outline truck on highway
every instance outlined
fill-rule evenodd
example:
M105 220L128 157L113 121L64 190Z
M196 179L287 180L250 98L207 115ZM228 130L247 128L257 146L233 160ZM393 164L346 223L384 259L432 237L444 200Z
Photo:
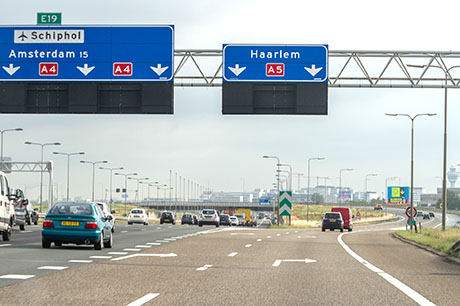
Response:
M243 214L244 218L243 222L242 224L246 226L255 226L256 221L255 216L253 216L250 209L247 209L239 208L236 215L241 214Z

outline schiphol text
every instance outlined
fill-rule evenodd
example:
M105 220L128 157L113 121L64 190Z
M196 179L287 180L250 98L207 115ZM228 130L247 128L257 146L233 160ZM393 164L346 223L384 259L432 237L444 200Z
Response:
M75 51L61 51L56 49L51 51L52 50L44 51L37 50L29 51L19 51L12 49L9 54L9 58L14 59L72 59L78 56L81 58L88 58L88 51L73 52Z
M300 56L300 52L294 52L296 51L290 52L281 50L277 51L262 51L250 49L250 58L253 59L300 59L301 55Z

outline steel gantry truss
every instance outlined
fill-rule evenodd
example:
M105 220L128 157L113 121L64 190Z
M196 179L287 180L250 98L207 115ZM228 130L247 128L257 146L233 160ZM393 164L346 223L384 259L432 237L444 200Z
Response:
M370 88L460 88L460 72L456 78L451 72L452 68L460 67L460 52L446 51L348 51L340 50L336 51L330 50L329 55L329 87ZM175 50L175 60L174 85L181 87L217 87L222 86L222 50Z

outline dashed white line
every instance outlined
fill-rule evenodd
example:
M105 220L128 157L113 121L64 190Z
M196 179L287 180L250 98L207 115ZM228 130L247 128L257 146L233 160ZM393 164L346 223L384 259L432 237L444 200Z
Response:
M38 267L37 269L44 270L63 270L69 268L66 266L40 266L42 267Z
M278 237L282 235L280 234L275 235Z
M129 253L127 252L110 252L107 254L112 255L126 255Z
M157 242L149 242L145 244L149 245L161 245L161 243Z
M123 231L120 232L122 233L127 233L129 231L125 230Z
M195 269L198 271L204 271L213 266L211 265L203 265L205 266Z
M4 247L11 246L11 244L0 244L0 247Z
M344 249L348 253L356 260L370 270L376 273L383 278L410 298L420 305L435 305L430 301L411 288L406 285L397 279L375 266L365 260L353 251L343 242L342 237L345 234L343 233L338 236L337 240Z
M160 295L157 293L149 293L141 298L127 305L128 306L138 306L142 305L151 300L155 298Z
M233 252L229 254L228 253L228 257L233 257L237 255L239 253L237 252Z
M109 259L113 257L111 256L90 256L90 258L95 259Z
M248 248L252 246L252 244L249 244L245 245L246 248Z
M0 276L0 279L21 279L23 280L35 277L35 275L30 275L14 274L6 274L8 275L4 275Z
M170 241L164 240L156 240L156 242L163 243L167 243Z
M126 251L139 251L142 249L136 248L126 248L122 250Z
M262 239L257 239L257 243L258 242L262 241Z
M272 238L272 236L267 236L268 239Z
M177 239L173 238L166 238L164 240L170 241L174 241Z
M70 260L67 262L74 263L91 263L94 261L92 260Z
M137 245L134 247L139 248L150 248L153 246L149 245Z

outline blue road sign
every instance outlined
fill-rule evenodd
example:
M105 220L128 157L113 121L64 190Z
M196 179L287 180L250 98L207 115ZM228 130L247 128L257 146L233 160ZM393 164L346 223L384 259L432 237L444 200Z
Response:
M271 204L271 199L269 198L260 198L259 201L259 205L262 206L270 206Z
M164 26L42 26L36 27L24 26L0 27L0 81L6 81L131 81L173 81L174 39L174 25Z
M236 45L231 44L223 46L223 82L303 82L324 83L328 82L328 45Z

